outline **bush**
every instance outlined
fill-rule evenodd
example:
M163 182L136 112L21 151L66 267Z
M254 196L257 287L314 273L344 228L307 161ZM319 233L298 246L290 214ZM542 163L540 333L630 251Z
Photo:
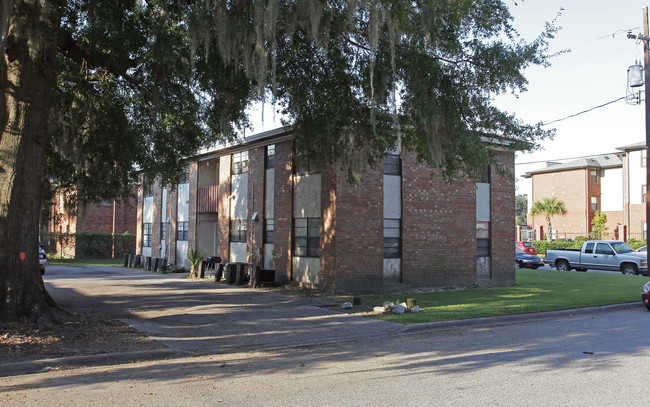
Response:
M109 233L90 233L80 232L75 234L57 233L50 233L45 237L46 245L46 250L51 256L57 254L56 251L61 250L58 254L61 257L87 258L111 258L113 243L115 251L115 258L123 257L124 253L135 253L135 235L127 233L112 235Z
M559 240L551 241L546 240L538 241L534 241L533 244L535 247L538 254L545 255L547 250L551 249L555 249L574 248L575 242L571 242L563 239L557 239Z
M647 245L647 240L645 239L639 239L631 238L627 240L627 242L630 246L632 249L636 250L641 247Z

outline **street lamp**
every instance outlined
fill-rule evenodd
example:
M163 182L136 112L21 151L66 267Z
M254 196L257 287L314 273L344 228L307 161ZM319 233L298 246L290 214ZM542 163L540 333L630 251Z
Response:
M643 7L643 35L635 35L628 33L627 38L643 41L644 47L643 80L641 81L637 76L639 72L637 67L632 70L628 69L628 85L632 88L631 77L633 75L635 87L645 84L645 110L646 152L650 144L650 104L648 101L650 94L650 86L647 85L650 81L650 62L649 43L648 12L648 7ZM645 198L646 213L645 222L646 226L645 230L648 231L648 222L650 219L650 188L646 188L646 200ZM650 165L646 161L646 186L650 186Z

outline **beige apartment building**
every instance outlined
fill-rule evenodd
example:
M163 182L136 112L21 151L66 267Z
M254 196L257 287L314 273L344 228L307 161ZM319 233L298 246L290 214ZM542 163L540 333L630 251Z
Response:
M587 236L592 230L592 220L596 210L607 215L608 238L613 239L646 238L647 229L645 212L646 182L646 150L645 141L617 148L617 152L582 158L564 163L549 162L546 167L526 173L524 177L532 179L532 203L546 197L556 197L565 203L567 215L557 215L552 218L553 229L552 234L554 238L574 239L578 236ZM534 228L537 239L546 234L544 216L533 216L528 214L528 226Z

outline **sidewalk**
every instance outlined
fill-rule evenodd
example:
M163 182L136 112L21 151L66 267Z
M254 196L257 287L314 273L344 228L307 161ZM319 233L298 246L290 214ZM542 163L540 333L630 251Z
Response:
M477 324L489 326L516 323L539 318L564 317L587 312L598 312L626 307L642 307L641 303L539 314L514 315L507 317L483 318L474 320L419 324L409 326L336 312L316 306L314 302L302 298L284 296L243 286L232 286L211 281L188 280L184 274L158 274L136 269L112 267L51 266L45 277L47 289L59 304L69 310L79 312L95 311L109 317L119 319L167 346L164 350L136 352L127 352L6 364L0 365L0 376L6 376L41 371L49 367L64 365L68 367L123 363L197 355L215 354L290 347L297 347L375 337L379 340L391 336L433 329L448 329Z

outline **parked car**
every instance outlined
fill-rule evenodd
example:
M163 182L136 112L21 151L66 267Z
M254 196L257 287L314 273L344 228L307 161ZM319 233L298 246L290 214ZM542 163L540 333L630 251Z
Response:
M518 248L516 248L516 268L526 268L537 269L545 264L543 260L538 256L529 254Z
M535 246L530 242L516 241L515 243L515 247L519 249L528 254L535 255L537 255L537 252Z
M648 310L650 310L650 281L644 284L642 291L642 301Z
M581 249L557 249L547 250L546 255L546 263L562 271L569 271L572 269L579 271L585 271L589 269L620 271L624 274L629 274L633 275L642 274L647 274L648 270L647 257L647 253L642 253L634 251L627 243L620 241L592 240L584 242Z
M39 259L41 274L45 274L45 267L47 262L47 258L46 253L43 248L43 245L39 245Z
M647 253L647 246L643 246L639 248L635 251L640 252Z

